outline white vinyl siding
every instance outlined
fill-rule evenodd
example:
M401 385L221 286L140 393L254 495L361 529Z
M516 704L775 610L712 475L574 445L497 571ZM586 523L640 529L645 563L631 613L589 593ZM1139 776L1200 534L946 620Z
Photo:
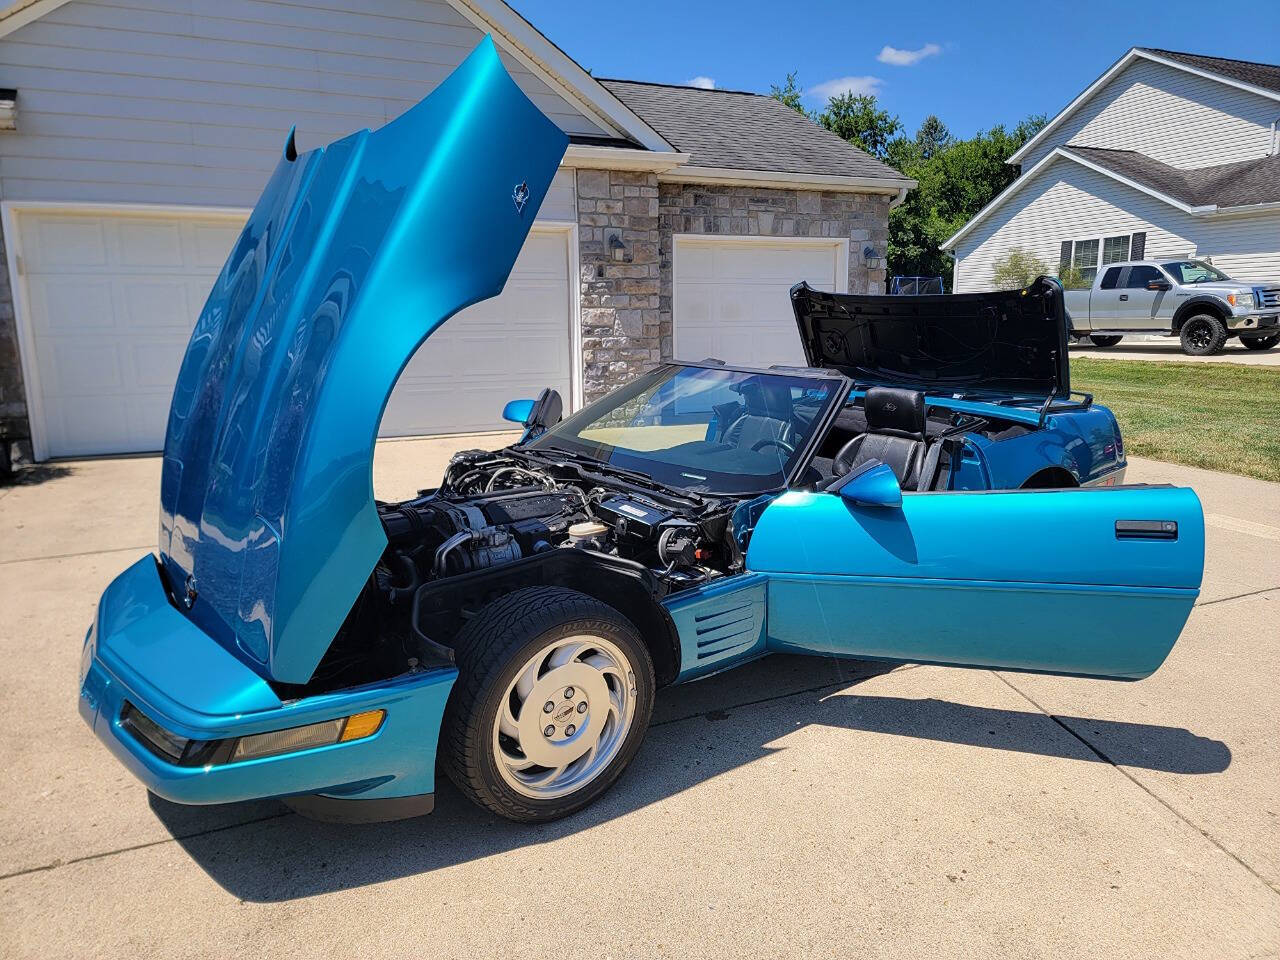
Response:
M1026 171L1055 148L1068 144L1118 150L1133 150L1175 167L1190 168L1260 158L1270 150L1271 124L1280 114L1280 101L1244 91L1220 82L1139 58L1119 73L1021 160L1021 170Z
M1145 259L1194 255L1211 257L1215 265L1236 278L1250 280L1280 280L1280 212L1274 211L1246 216L1199 218L1186 214L1163 202L1068 160L1059 158L1013 195L956 246L955 292L973 292L992 288L994 262L1017 246L1040 258L1050 270L1057 270L1063 240L1097 239L1146 232Z
M354 9L341 0L318 0L304 4L255 0L192 0L177 6L168 0L74 0L0 40L5 85L19 89L19 131L0 136L0 195L6 200L151 202L243 207L251 206L278 158L290 126L298 125L297 144L302 151L364 128L377 128L429 93L480 41L482 33L443 0L373 0ZM503 62L535 104L569 133L601 135L605 132L506 53ZM545 218L573 219L572 205L543 209Z

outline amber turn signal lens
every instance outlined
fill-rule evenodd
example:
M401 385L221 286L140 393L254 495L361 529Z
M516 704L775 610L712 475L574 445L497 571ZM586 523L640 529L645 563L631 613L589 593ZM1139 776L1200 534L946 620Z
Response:
M340 738L340 742L362 739L376 733L382 724L385 714L384 710L375 710L354 715L348 718Z

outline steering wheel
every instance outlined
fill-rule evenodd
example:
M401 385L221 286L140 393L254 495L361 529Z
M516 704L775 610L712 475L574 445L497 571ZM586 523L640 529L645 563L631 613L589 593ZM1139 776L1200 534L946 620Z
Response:
M759 452L765 447L771 445L777 446L781 448L788 454L795 454L795 447L783 440L770 438L766 438L758 441L750 447L751 452Z

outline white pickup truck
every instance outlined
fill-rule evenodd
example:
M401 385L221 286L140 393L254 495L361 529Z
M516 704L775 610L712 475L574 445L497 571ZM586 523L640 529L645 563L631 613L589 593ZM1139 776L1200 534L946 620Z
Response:
M1115 346L1126 334L1160 334L1179 337L1184 354L1204 357L1219 352L1228 338L1239 337L1242 345L1253 350L1268 350L1280 342L1280 282L1260 284L1233 280L1209 264L1198 260L1143 261L1114 263L1100 268L1091 288L1065 291L1065 304L1070 320L1072 338L1089 339L1099 347Z

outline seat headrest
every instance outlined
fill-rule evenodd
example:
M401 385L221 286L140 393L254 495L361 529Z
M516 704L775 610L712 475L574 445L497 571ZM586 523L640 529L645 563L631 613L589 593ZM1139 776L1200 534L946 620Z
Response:
M921 392L899 388L881 387L870 387L866 393L864 403L868 432L887 433L923 439L926 429L926 416L925 395Z
M780 420L790 420L792 413L792 399L789 385L760 379L743 382L739 389L748 414Z

